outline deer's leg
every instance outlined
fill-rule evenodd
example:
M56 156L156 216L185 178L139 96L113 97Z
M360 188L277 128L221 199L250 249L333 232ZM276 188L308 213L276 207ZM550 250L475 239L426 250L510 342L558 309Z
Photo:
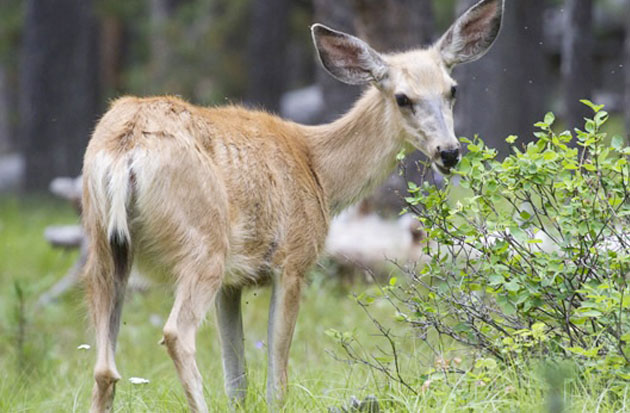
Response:
M202 265L198 260L193 260L190 265L184 265L185 270L179 274L174 304L164 328L164 337L163 341L174 363L180 380L184 389L191 411L196 412L208 412L203 393L202 378L197 366L195 358L196 350L196 333L201 322L204 318L220 286L223 274L224 258L218 255L209 260L204 260Z
M89 304L96 336L96 350L97 354L94 372L95 383L92 395L91 412L110 412L112 408L116 382L121 378L117 370L114 357L117 337L119 330L125 288L129 274L128 265L117 272L110 263L111 259L103 247L99 249L97 245L97 249L87 264L85 273L89 298Z
M268 330L268 366L267 389L267 402L272 410L282 405L287 388L288 377L287 370L290 346L299 309L302 275L302 271L289 271L285 270L280 276L274 278L270 308Z
M217 319L221 343L225 383L226 392L231 402L243 408L247 389L246 366L244 355L244 340L241 311L241 288L237 288L223 287L218 294L216 301Z

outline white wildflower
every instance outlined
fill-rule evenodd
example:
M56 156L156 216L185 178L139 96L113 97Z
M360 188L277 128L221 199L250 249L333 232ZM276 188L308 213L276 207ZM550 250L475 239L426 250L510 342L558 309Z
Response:
M137 385L144 384L148 384L150 381L147 379L139 377L131 377L130 379L129 377L129 382L131 382L133 384L139 384Z

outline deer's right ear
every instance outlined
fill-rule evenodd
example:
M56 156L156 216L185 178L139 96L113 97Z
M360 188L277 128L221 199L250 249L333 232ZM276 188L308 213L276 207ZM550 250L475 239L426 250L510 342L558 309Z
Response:
M378 53L371 48L367 43L355 37L329 28L320 24L314 24L311 28L313 40L323 67L335 78L345 83L355 85L361 85L373 82L378 83L386 77L388 70L387 64Z

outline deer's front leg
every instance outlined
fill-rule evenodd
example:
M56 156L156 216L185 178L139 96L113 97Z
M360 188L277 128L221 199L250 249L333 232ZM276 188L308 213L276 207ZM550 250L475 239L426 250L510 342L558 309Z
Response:
M288 380L287 369L290 346L299 309L302 274L297 272L290 272L285 270L281 276L274 278L270 308L268 330L268 366L267 389L267 401L272 411L283 404Z
M241 310L241 288L236 288L222 287L216 299L217 320L221 343L225 383L225 390L232 404L243 407L245 400L247 388L246 367L244 355L244 341Z

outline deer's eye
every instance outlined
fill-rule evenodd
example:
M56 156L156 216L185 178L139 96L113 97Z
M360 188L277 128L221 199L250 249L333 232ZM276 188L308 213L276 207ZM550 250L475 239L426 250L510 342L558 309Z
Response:
M457 90L457 86L455 85L454 84L451 88L451 98L454 99L456 98Z
M412 103L410 99L404 94L396 94L395 97L397 103L399 107L411 107Z

